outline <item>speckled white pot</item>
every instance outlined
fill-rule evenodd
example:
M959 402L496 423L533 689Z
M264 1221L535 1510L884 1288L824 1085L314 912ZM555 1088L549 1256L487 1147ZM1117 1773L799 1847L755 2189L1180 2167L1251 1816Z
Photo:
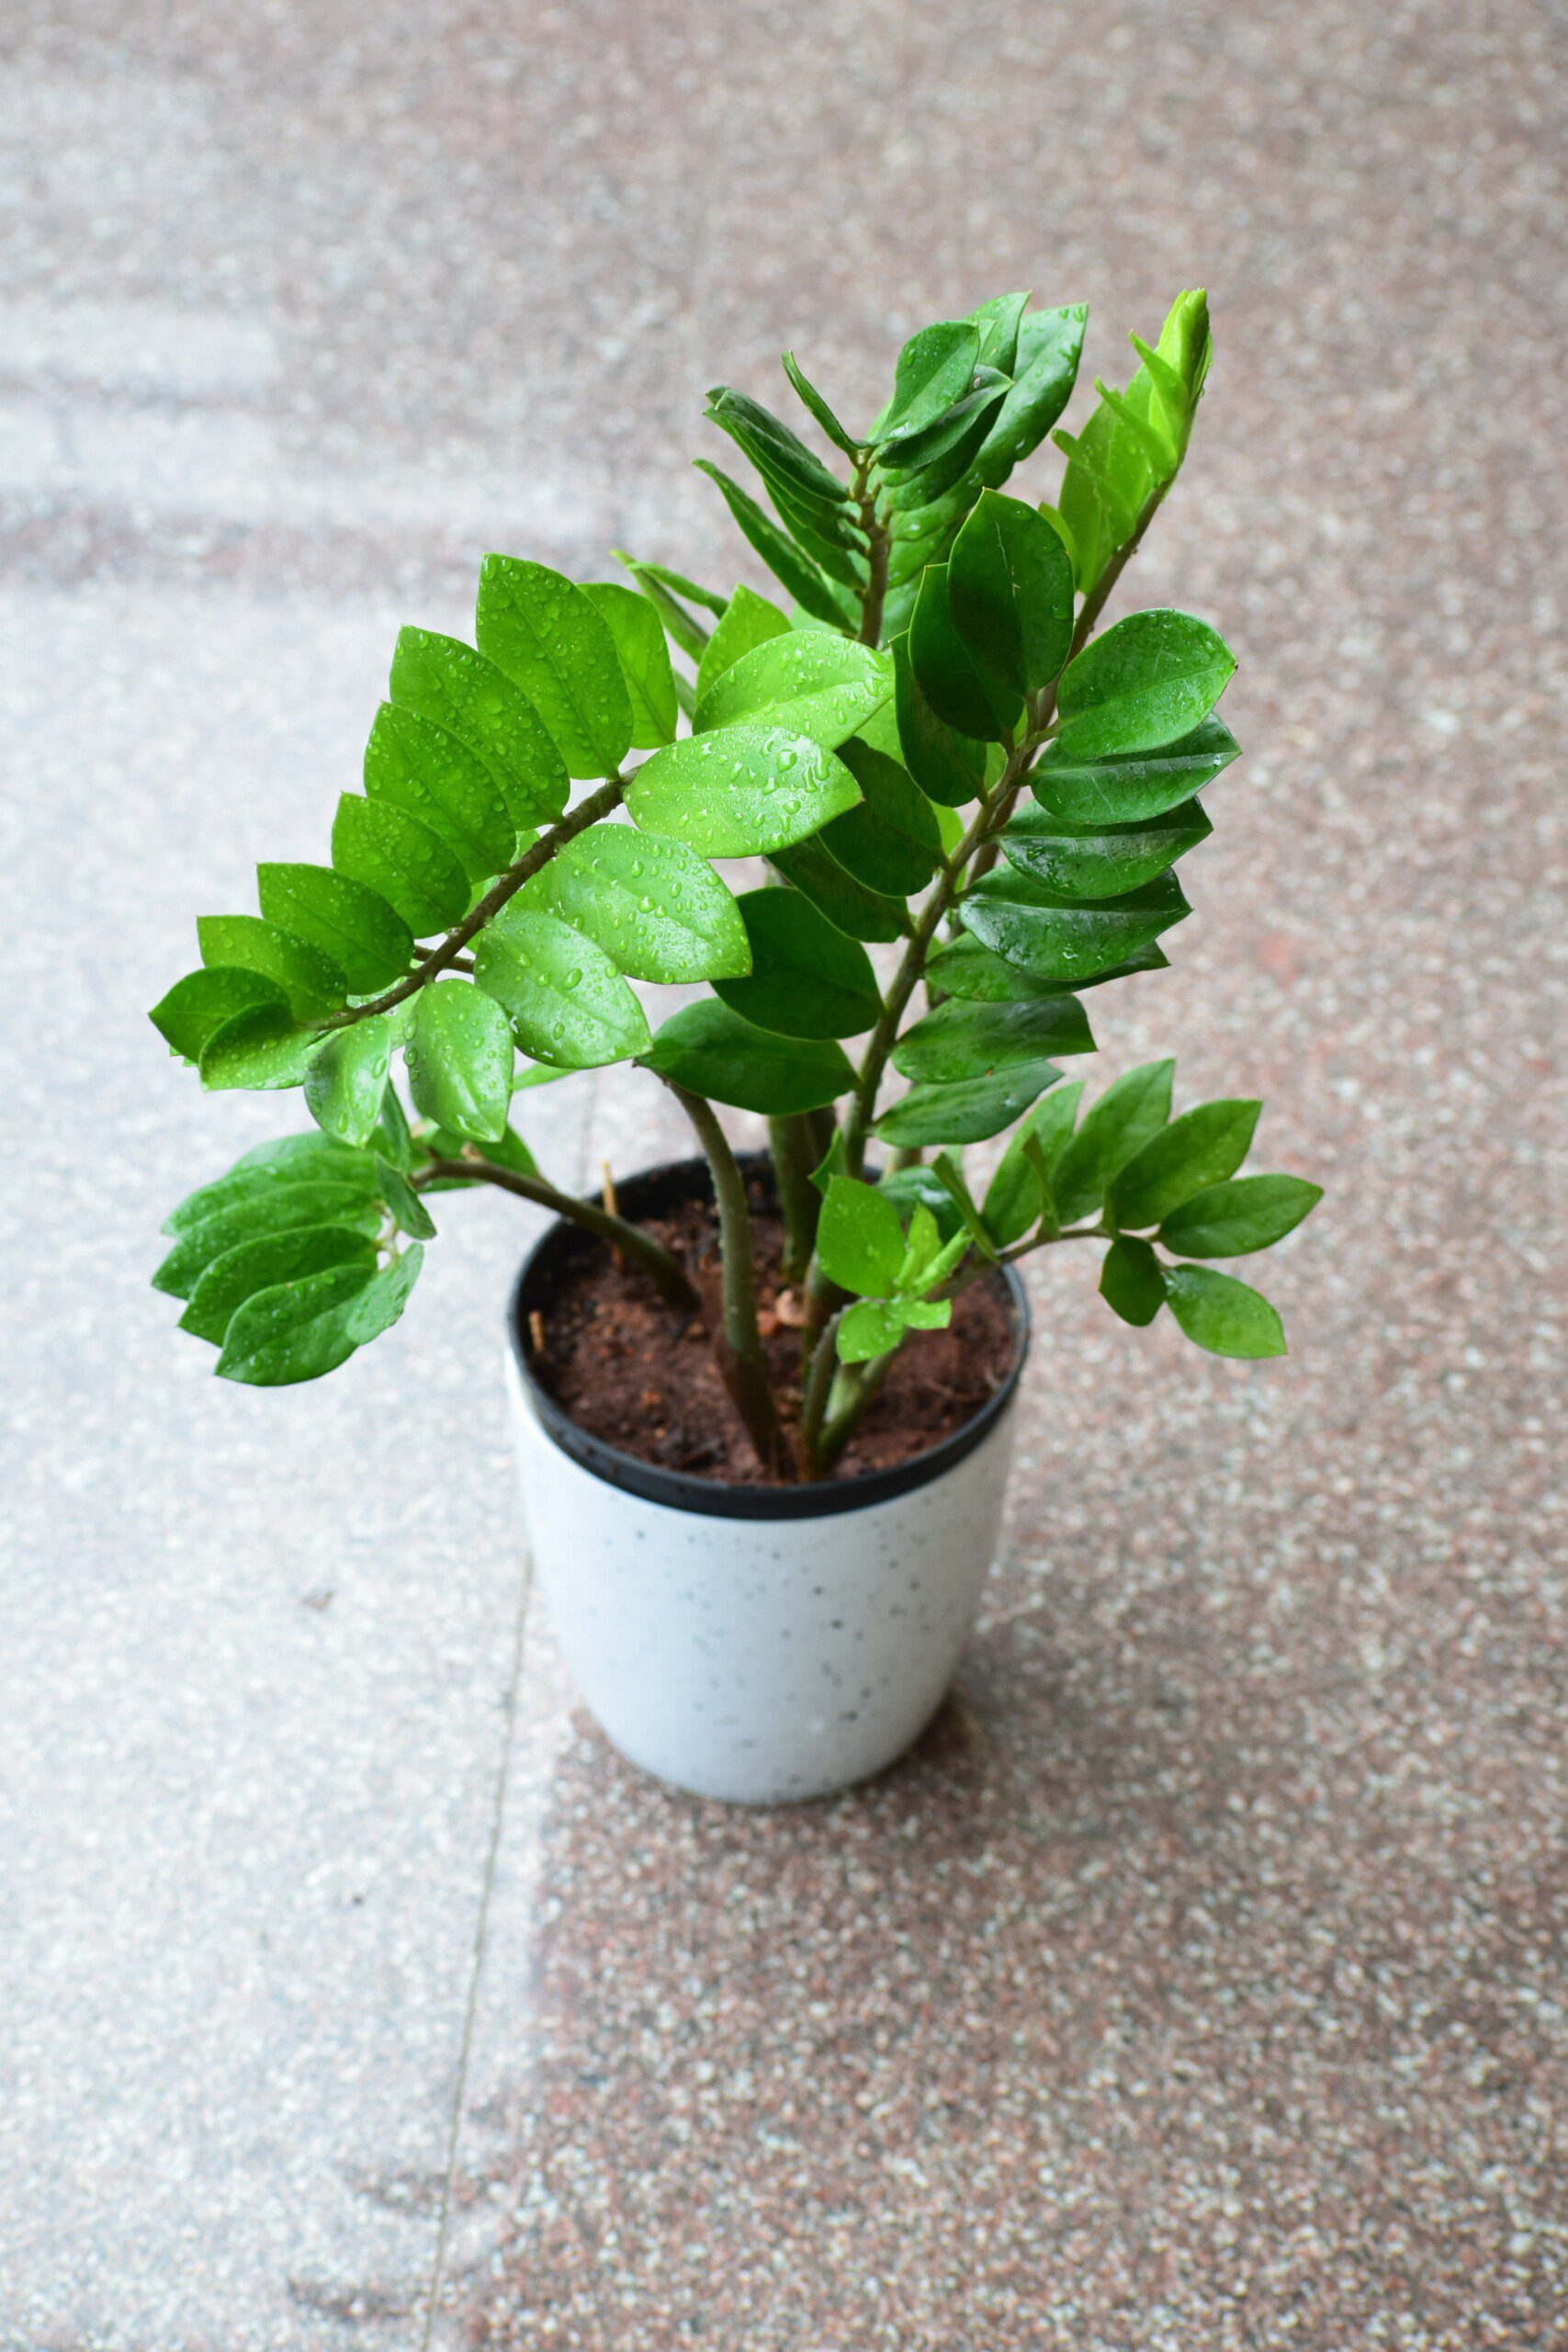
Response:
M878 1772L908 1747L938 1707L971 1634L996 1545L1010 1454L1013 1394L1027 1340L1027 1310L1015 1279L1019 1357L1005 1385L963 1430L904 1470L799 1488L746 1488L666 1473L585 1436L532 1378L525 1340L529 1307L577 1239L549 1234L525 1268L513 1299L508 1362L519 1449L524 1511L537 1586L580 1693L618 1750L640 1768L701 1796L755 1805L819 1797ZM684 1164L620 1188L627 1213L648 1213L637 1192L698 1175Z

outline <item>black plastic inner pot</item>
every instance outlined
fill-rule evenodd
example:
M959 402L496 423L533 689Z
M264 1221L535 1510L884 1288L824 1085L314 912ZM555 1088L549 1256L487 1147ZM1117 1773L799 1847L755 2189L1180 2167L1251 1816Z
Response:
M963 1460L991 1430L1013 1395L1027 1353L1031 1326L1026 1294L1013 1268L998 1269L1010 1295L1014 1326L1014 1356L1003 1382L975 1415L937 1444L896 1468L793 1486L744 1486L671 1471L624 1453L588 1433L572 1420L533 1373L528 1342L528 1317L536 1310L547 1317L582 1263L605 1247L596 1237L568 1222L556 1221L525 1260L512 1294L508 1329L519 1374L543 1429L562 1452L608 1484L668 1507L703 1514L754 1521L809 1520L867 1507L927 1486ZM692 1159L659 1166L617 1184L618 1206L631 1221L640 1222L666 1212L685 1200L712 1198L711 1175L705 1159ZM746 1179L773 1192L773 1169L766 1153L739 1156Z

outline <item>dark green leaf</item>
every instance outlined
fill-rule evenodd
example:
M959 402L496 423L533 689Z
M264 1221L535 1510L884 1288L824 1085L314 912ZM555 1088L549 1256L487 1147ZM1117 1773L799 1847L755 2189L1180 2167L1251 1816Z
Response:
M893 693L893 668L889 655L822 629L790 630L754 646L719 672L698 698L694 726L702 732L743 722L770 725L811 739L831 751L854 733Z
M963 1216L952 1193L933 1167L917 1165L888 1172L880 1179L878 1187L902 1215L908 1215L918 1207L927 1207L935 1220L940 1237L945 1243L964 1230Z
M1159 876L1189 850L1208 837L1213 825L1195 799L1165 815L1127 825L1072 824L1039 807L1019 808L999 837L1009 863L1064 899L1096 900L1129 893Z
M1066 982L1039 978L1005 960L966 933L943 945L927 965L927 980L953 997L994 1003L1023 1001L1061 993ZM1098 987L1138 972L1167 968L1168 960L1157 946L1148 945L1117 965L1074 983L1077 989Z
M649 1038L640 1002L603 949L552 915L519 907L513 902L475 943L475 978L479 987L495 998L508 1017L518 1043L535 1059L561 1068L595 1067L642 1053Z
M516 833L554 821L564 810L570 792L566 768L539 713L498 663L459 640L423 629L405 628L400 633L390 671L389 693L392 704L427 720L481 757L501 791ZM456 808L457 786L441 783L432 770L434 755L405 740L402 756L414 765L431 793ZM375 797L376 787L367 775L367 789Z
M367 1155L318 1132L304 1132L260 1145L242 1157L224 1176L189 1193L163 1224L165 1235L183 1232L221 1210L270 1193L282 1184L326 1181L370 1193L376 1190L376 1170Z
M746 931L734 898L705 861L678 841L666 841L619 823L603 823L575 837L525 886L516 903L555 914L602 947L623 972L642 980L674 983L728 978L750 968Z
M1010 376L1014 373L1018 350L1020 327L1031 296L1026 291L998 296L984 302L971 314L979 333L978 364L994 368Z
M547 567L491 553L482 560L477 608L477 635L479 648L516 682L557 747L569 776L614 776L631 742L633 727L631 701L610 630L590 599L570 579Z
M379 894L401 919L415 938L446 931L460 921L468 909L470 894L468 872L433 829L395 805L347 794L340 797L331 842L335 871Z
M1066 1226L1100 1206L1106 1187L1127 1160L1162 1129L1169 1114L1174 1063L1168 1059L1139 1066L1115 1081L1096 1102L1062 1153L1054 1172L1057 1211Z
M1147 1242L1121 1237L1108 1249L1102 1266L1100 1288L1101 1295L1122 1320L1138 1328L1151 1323L1165 1302L1165 1280L1156 1256Z
M1158 1237L1169 1249L1190 1258L1206 1259L1247 1254L1273 1245L1301 1223L1322 1197L1322 1188L1307 1181L1283 1174L1261 1174L1204 1188L1164 1218Z
M385 1159L378 1159L377 1165L378 1180L382 1198L397 1227L418 1242L435 1238L436 1227L422 1197L400 1170Z
M189 973L174 986L152 1010L149 1017L174 1051L191 1063L198 1062L205 1045L236 1015L258 1005L280 1011L290 1021L289 1001L282 985L256 970L243 968L210 968Z
M179 1328L220 1347L236 1309L258 1292L333 1268L355 1267L368 1276L376 1269L376 1245L366 1234L340 1225L319 1225L265 1236L226 1250L207 1266L197 1280Z
M980 333L973 320L937 322L919 331L904 346L896 364L894 393L875 429L873 440L884 451L931 425L967 390L979 358Z
M890 1058L897 1072L916 1083L949 1083L1047 1059L1053 1055L1093 1052L1094 1044L1083 1009L1075 996L1064 993L1031 1001L998 1004L951 1001L920 1018L895 1045Z
M988 678L978 667L958 632L950 611L947 566L931 563L923 572L908 633L908 659L924 697L938 718L963 735L988 741L1004 740L1016 725L1021 707L1018 695L998 682Z
M374 1277L362 1264L331 1268L261 1291L244 1301L233 1313L216 1368L218 1375L254 1385L288 1385L321 1376L345 1362L357 1344L351 1329L349 1311L355 1300L367 1290Z
M1206 1351L1224 1356L1251 1360L1280 1356L1286 1353L1284 1331L1277 1312L1263 1296L1235 1278L1203 1266L1180 1265L1168 1268L1164 1275L1166 1293L1178 1322L1186 1336Z
M874 970L863 946L843 933L798 890L770 886L743 895L737 903L750 943L750 976L715 980L715 991L730 1009L756 1026L792 1037L831 1038L857 1035L874 1025L882 1007Z
M819 1217L816 1248L818 1263L829 1281L855 1295L878 1297L890 1295L898 1285L906 1251L905 1234L897 1211L886 1193L863 1182L836 1174L829 1182Z
M1190 734L1208 714L1235 670L1235 658L1217 633L1194 616L1168 608L1135 613L1093 639L1062 673L1058 696L1061 725L1054 744L1059 760L1097 761L1172 746Z
M386 1015L372 1016L330 1033L310 1061L304 1077L305 1105L321 1128L354 1147L368 1145L380 1119L387 1086L392 1041L391 1024Z
M875 1132L884 1142L901 1147L969 1143L986 1139L1009 1125L1062 1075L1051 1063L1040 1061L1023 1064L995 1074L956 1082L916 1086L877 1119Z
M919 792L903 765L858 739L843 743L839 753L862 790L862 803L825 827L820 839L833 858L861 884L881 896L905 899L921 890L931 879L942 853L942 836L931 803Z
M511 1095L514 1046L507 1018L499 1003L481 989L457 978L429 985L418 994L412 1027L405 1047L410 1090L416 1110L455 1134L481 1142L494 1141L504 1130Z
M414 1165L415 1151L407 1119L395 1087L389 1081L381 1101L380 1113L369 1147L379 1157L388 1160L400 1172L408 1174Z
M1078 986L1132 956L1191 911L1172 874L1120 897L1079 905L1062 902L1026 875L1004 867L986 876L960 902L960 915L967 930L999 955L1039 977Z
M632 747L650 750L674 739L678 727L678 707L674 678L660 619L646 596L615 582L589 583L582 591L609 629L629 695L632 711Z
M978 368L972 388L931 423L885 449L878 467L881 479L908 483L918 479L923 491L933 497L969 471L1010 386L1007 379L995 369Z
M786 1115L825 1106L849 1089L854 1074L840 1047L834 1042L794 1039L752 1026L725 1004L709 997L682 1009L662 1024L643 1057L647 1067L703 1098L772 1115Z
M1230 1178L1247 1154L1262 1104L1256 1101L1228 1100L1200 1104L1159 1130L1120 1170L1105 1193L1107 1212L1119 1227L1129 1229L1155 1227L1201 1191Z
M853 878L825 849L819 837L769 854L772 865L842 933L860 940L887 943L908 934L910 926L904 902L870 891Z
M1055 1179L1056 1167L1072 1136L1074 1122L1084 1088L1081 1080L1052 1090L1032 1106L1010 1141L985 1195L982 1213L987 1229L998 1249L1010 1246L1039 1222L1048 1207L1055 1209ZM1051 1199L1047 1200L1041 1170L1051 1182Z
M981 479L991 486L1000 485L1014 467L1036 448L1065 409L1074 389L1088 309L1082 304L1027 314L1021 322L1012 372L1015 379L976 460Z
M652 754L628 784L625 803L637 826L649 833L683 842L708 857L725 857L770 853L804 839L859 800L859 786L836 755L802 735L768 724L742 724L684 739Z
M696 672L696 696L698 707L717 679L743 656L772 639L790 633L789 617L773 603L742 584L738 587L703 649Z
M1075 824L1103 826L1154 820L1185 803L1238 756L1239 747L1223 722L1212 715L1189 735L1157 752L1105 760L1075 760L1064 755L1055 741L1047 745L1031 778L1034 797L1043 810Z
M231 1017L217 1030L203 1047L198 1065L202 1085L210 1091L281 1089L299 1085L320 1040L320 1030L297 1024L287 1007L257 1004Z
M1074 588L1071 561L1056 532L1032 507L987 488L957 535L948 564L948 594L952 620L978 666L1015 694L1035 695L1055 680L1066 660L1073 634Z
M351 993L364 996L391 984L407 971L412 958L413 938L403 921L378 893L328 869L306 864L264 864L257 868L259 902L264 919L318 948L343 969Z
M276 1234L327 1223L375 1236L382 1222L381 1204L358 1184L321 1180L278 1180L262 1189L233 1196L180 1229L173 1246L152 1277L153 1288L188 1301L205 1270L227 1251Z
M821 395L804 375L791 353L783 356L783 368L793 388L829 439L847 456L856 459L860 453L860 447L841 424Z
M379 1272L354 1301L349 1315L349 1329L356 1346L365 1345L389 1329L400 1317L418 1275L423 1261L423 1250L416 1242Z
M703 460L696 460L697 468L716 484L744 537L803 610L818 619L840 628L853 625L858 610L852 598L827 578L742 488L716 468Z
M705 415L728 434L759 469L771 489L782 489L800 508L827 516L849 506L847 489L784 422L759 403L728 387L710 389Z
M198 917L197 926L202 963L209 968L238 967L263 974L282 987L294 1013L301 1022L317 1018L342 1006L348 991L343 970L319 950L254 916Z
M985 743L953 730L938 715L926 698L910 662L908 636L899 635L894 641L897 724L905 763L918 786L934 802L955 808L976 797L985 774Z

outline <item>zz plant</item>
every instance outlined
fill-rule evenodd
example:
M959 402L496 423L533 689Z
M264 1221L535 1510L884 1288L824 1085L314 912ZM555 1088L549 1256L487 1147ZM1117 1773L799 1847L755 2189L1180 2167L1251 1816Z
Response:
M1086 313L1009 295L915 334L897 357L890 400L867 432L849 431L789 356L783 367L832 459L742 392L715 390L705 413L751 464L767 503L704 460L740 532L784 593L717 594L660 565L621 557L632 583L577 585L542 564L491 554L480 570L474 643L406 628L365 751L364 790L339 798L328 864L263 864L256 912L199 919L200 967L175 983L151 1018L208 1089L301 1089L313 1127L253 1151L176 1208L156 1285L186 1302L181 1326L215 1346L220 1375L262 1385L321 1375L397 1321L434 1234L433 1194L496 1184L611 1238L682 1312L703 1314L729 1392L767 1472L812 1479L830 1469L908 1334L947 1323L957 1289L1033 1250L1089 1240L1101 1249L1100 1293L1117 1316L1144 1326L1166 1307L1200 1348L1243 1358L1283 1352L1280 1318L1259 1294L1210 1262L1263 1250L1305 1217L1319 1188L1290 1175L1241 1175L1260 1104L1225 1099L1172 1114L1172 1064L1133 1069L1086 1109L1056 1063L1094 1049L1083 992L1168 961L1158 943L1190 910L1173 869L1212 830L1200 797L1238 752L1215 709L1235 662L1213 628L1179 610L1140 611L1100 630L1104 606L1182 467L1211 355L1205 295L1184 292L1122 390L1103 384L1080 432L1054 434L1066 459L1054 507L1001 488L1057 423L1074 387ZM652 1234L550 1183L527 1140L533 1091L567 1070L632 1060L674 1091L711 1163L722 1242L722 1298L711 1304ZM713 1105L764 1114L804 1322L798 1379L776 1394L763 1359L748 1193ZM651 1030L633 982L705 984L705 992ZM963 1149L1011 1129L998 1166L977 1197ZM735 893L716 865L760 856L772 878Z

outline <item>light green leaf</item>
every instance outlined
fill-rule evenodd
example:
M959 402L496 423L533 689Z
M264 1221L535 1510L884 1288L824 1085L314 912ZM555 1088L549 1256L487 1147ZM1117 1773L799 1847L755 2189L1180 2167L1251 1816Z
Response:
M763 723L810 738L830 751L845 741L892 695L893 668L889 655L821 629L791 630L759 643L720 671L698 696L694 724L699 733L743 721Z
M354 1147L369 1144L381 1115L389 1072L392 1040L391 1025L385 1015L372 1016L331 1033L310 1061L304 1077L305 1105L321 1128Z
M398 810L424 824L459 862L470 884L488 879L510 865L518 850L519 828L497 775L477 750L419 714L384 703L373 725L365 753L364 784L371 804Z
M405 628L400 633L389 674L390 703L433 723L481 757L500 788L516 833L554 821L564 811L570 793L566 768L539 713L498 663L459 640L423 629ZM427 769L421 769L429 790L452 802L457 786L439 785ZM407 757L424 759L430 755L404 742ZM377 790L367 776L367 790Z
M583 592L610 630L631 702L633 748L652 749L675 739L678 722L676 688L664 632L659 616L646 596L615 582L588 583Z
M604 950L557 917L513 904L475 942L475 978L506 1012L518 1043L534 1059L565 1069L602 1066L644 1052L649 1035L641 1004Z
M367 1156L321 1133L307 1132L272 1140L247 1152L222 1177L194 1191L166 1217L162 1230L166 1234L179 1234L220 1211L296 1182L327 1181L371 1194L376 1189L376 1169Z
M821 571L763 511L739 484L705 460L696 460L696 468L716 484L743 536L796 603L809 615L838 628L852 626L859 609L848 593L828 580Z
M829 1041L795 1039L753 1026L716 999L708 998L682 1009L663 1023L642 1057L647 1067L701 1097L770 1115L786 1115L825 1106L849 1089L854 1074L840 1046Z
M663 840L618 823L602 823L575 837L524 888L518 903L552 912L604 949L622 971L640 980L674 983L729 978L750 968L746 930L735 899L706 862L680 842Z
M511 1028L500 1004L482 989L459 979L438 980L419 992L412 1028L405 1047L410 1090L416 1110L456 1135L482 1142L494 1141L505 1127L511 1095L514 1049Z
M1097 900L1134 891L1168 869L1175 861L1209 836L1213 828L1195 799L1164 815L1126 825L1073 824L1038 807L1020 808L1000 834L1001 847L1010 865L1064 899Z
M907 1329L906 1316L900 1306L891 1301L862 1300L845 1310L837 1327L836 1351L840 1363L870 1362L897 1347Z
M777 605L743 585L739 585L701 652L695 681L698 707L719 677L742 657L768 640L790 633L790 619Z
M896 1044L890 1056L894 1069L913 1082L945 1084L1047 1059L1053 1055L1093 1052L1095 1045L1082 1006L1074 995L1064 993L1030 1001L997 1004L953 1001L943 1004L917 1022Z
M378 1158L377 1164L378 1180L382 1198L396 1226L405 1234L420 1242L435 1237L436 1227L421 1194L400 1169L386 1158Z
M340 874L378 893L402 920L415 938L444 932L460 921L468 908L470 891L468 871L434 831L397 806L346 794L340 797L332 832L333 866Z
M1054 741L1047 745L1030 778L1034 796L1042 809L1062 820L1092 827L1153 820L1185 803L1239 755L1239 745L1221 720L1211 715L1188 735L1159 751L1103 759L1071 757Z
M912 928L904 901L871 892L838 864L818 836L771 854L770 863L791 886L806 897L840 932L857 940L887 943L907 935Z
M1165 1279L1158 1261L1148 1242L1128 1238L1119 1238L1108 1248L1102 1266L1099 1291L1121 1319L1135 1327L1144 1327L1152 1322L1166 1300Z
M841 762L829 750L788 729L763 724L741 724L687 738L651 754L626 788L626 804L635 824L650 834L679 840L710 858L767 854L802 840L859 801L860 789Z
M978 666L1016 694L1036 695L1055 680L1066 661L1073 635L1074 587L1071 561L1055 530L1032 507L987 488L957 535L948 564L949 607L954 626Z
M1077 436L1058 432L1055 437L1069 458L1059 499L1064 523L1076 552L1078 591L1089 595L1119 549L1130 539L1152 496L1168 489L1186 452L1211 354L1206 300L1202 289L1190 289L1177 299L1162 330L1157 352L1132 338L1144 364L1120 394L1099 383L1100 403Z
M980 333L973 320L937 322L918 331L904 346L896 364L894 392L874 432L874 444L889 455L899 441L909 439L937 420L967 391L979 358Z
M981 1215L987 1232L998 1249L1010 1246L1055 1208L1055 1170L1070 1139L1084 1086L1081 1080L1052 1090L1032 1106L1010 1141L985 1195ZM1049 1198L1041 1172L1049 1182Z
M1093 639L1063 673L1057 697L1061 724L1055 741L1058 758L1098 761L1171 746L1187 737L1209 713L1235 670L1235 657L1217 633L1193 616L1168 608L1135 613Z
M279 1181L256 1191L231 1197L183 1227L152 1279L154 1289L188 1301L205 1270L228 1250L283 1232L330 1223L374 1236L383 1221L380 1203L357 1184L325 1180Z
M203 1269L178 1328L221 1347L234 1311L258 1292L333 1268L356 1267L367 1276L376 1271L375 1244L366 1234L340 1225L318 1225L258 1238L224 1251Z
M1001 484L1014 467L1036 448L1065 409L1076 382L1088 308L1080 304L1026 314L1020 323L1011 390L1008 392L975 461L979 479L993 487Z
M1135 891L1086 904L1067 903L1014 868L1002 868L987 875L960 902L959 913L965 927L996 953L1037 977L1077 986L1133 956L1191 911L1173 875L1168 873Z
M207 1042L238 1014L258 1006L279 1010L291 1022L289 1000L282 985L253 968L214 968L189 973L173 987L148 1015L172 1049L188 1062L197 1063Z
M793 388L829 439L842 452L852 458L859 458L861 445L856 443L821 395L804 375L791 353L783 356L783 368Z
M1107 1213L1120 1227L1130 1229L1156 1226L1196 1194L1233 1175L1247 1154L1262 1104L1255 1100L1226 1100L1200 1104L1159 1130L1122 1166L1105 1193Z
M1322 1188L1307 1181L1283 1174L1261 1174L1205 1187L1167 1216L1161 1224L1158 1237L1170 1250L1189 1258L1206 1259L1248 1254L1273 1245L1300 1224L1322 1198Z
M1012 1123L1062 1073L1046 1061L1019 1065L1001 1072L953 1083L917 1085L879 1117L874 1131L880 1139L896 1146L962 1144L983 1140Z
M348 1329L356 1347L367 1344L395 1324L403 1311L423 1263L423 1248L416 1242L383 1269L353 1300L348 1315Z
M215 1370L220 1376L255 1385L283 1385L321 1376L347 1360L357 1344L350 1327L349 1307L375 1278L361 1265L345 1265L324 1270L265 1290L245 1300L233 1313Z
M330 958L304 942L254 916L198 917L197 928L203 965L210 968L237 967L263 974L281 987L296 1017L304 1022L341 1008L347 995L346 977Z
M610 629L589 598L570 580L547 567L491 553L481 563L476 622L479 647L515 681L543 722L570 776L614 776L633 739L632 705Z
M818 1263L830 1283L863 1296L886 1297L901 1286L899 1279L906 1255L906 1238L896 1209L886 1194L872 1185L838 1174L829 1182L820 1213L816 1246Z
M1057 1209L1064 1224L1069 1224L1100 1206L1106 1189L1120 1169L1165 1125L1169 1114L1174 1063L1168 1059L1139 1066L1120 1078L1096 1102L1064 1150L1054 1170Z
M872 1026L881 1011L881 997L870 961L859 943L844 935L801 892L790 888L768 887L742 895L737 903L749 943L750 968L748 978L716 979L715 991L730 1009L756 1026L793 1037L834 1038L861 1034Z
M1286 1353L1285 1335L1278 1313L1262 1295L1233 1277L1203 1266L1178 1265L1164 1270L1165 1293L1184 1335L1206 1351L1224 1356L1250 1360L1281 1356Z
M350 992L362 997L389 985L407 972L412 958L413 940L407 925L378 893L328 869L306 864L262 864L257 869L261 915L269 922L304 940L333 959L344 973Z
M297 1024L286 1006L255 1005L233 1016L213 1034L202 1050L198 1066L202 1085L209 1091L282 1089L300 1084L319 1042L320 1031Z
M979 305L971 315L979 332L978 365L992 367L1010 377L1015 371L1021 323L1030 299L1028 292L1015 292L990 299Z
M843 743L839 753L862 790L862 804L826 827L820 839L831 856L860 882L879 895L907 899L930 883L943 849L934 805L918 789L903 765L857 739Z

